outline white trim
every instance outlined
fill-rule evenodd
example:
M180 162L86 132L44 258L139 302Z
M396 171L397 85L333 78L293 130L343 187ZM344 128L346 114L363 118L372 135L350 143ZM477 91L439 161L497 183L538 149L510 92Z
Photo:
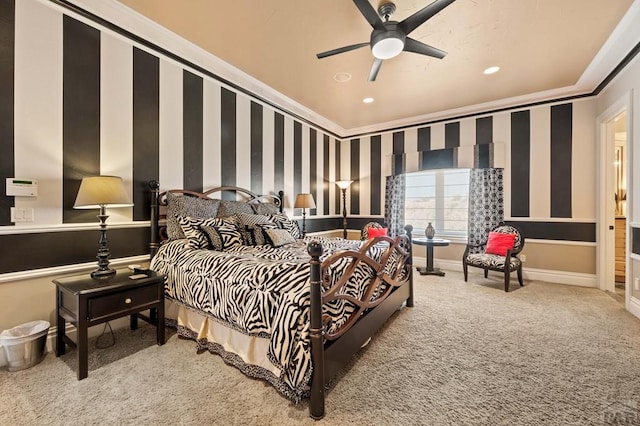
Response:
M614 226L615 217L614 212L613 197L608 196L612 193L613 185L613 173L609 171L613 162L613 139L609 140L608 132L613 137L612 121L614 117L625 111L627 112L628 141L633 141L630 130L633 115L632 108L633 93L630 89L596 118L596 133L598 150L597 155L597 173L598 178L596 202L597 206L596 239L597 244L596 257L596 266L597 288L613 292L615 288L614 277L614 243L615 235L610 228ZM627 190L630 195L633 189L629 182L629 172L627 178ZM627 250L628 246L629 235L627 235ZM629 199L628 208L632 204ZM630 149L628 159L632 154ZM632 144L628 143L628 149Z
M83 272L92 270L96 268L96 262L87 262L87 263L67 265L23 271L10 273L0 274L0 283L16 281L41 277ZM147 262L150 260L148 254L144 255L141 255L110 260L110 266L119 266L132 264L136 264L142 262Z
M634 1L601 48L576 83L576 87L582 87L587 90L590 88L593 90L613 68L617 64L628 54L632 47L636 45L640 40L640 32L637 31L637 24L640 19L640 2Z
M634 253L630 253L630 259L638 261L640 261L640 255Z
M627 309L630 313L639 318L640 318L640 299L630 296L628 304Z
M21 234L60 232L92 230L99 230L100 228L98 221L94 223L70 224L63 224L43 226L42 225L30 226L16 226L0 227L0 235ZM107 223L107 229L120 229L139 228L150 227L150 221L136 221L134 222Z
M538 222L561 223L596 223L596 218L555 218L546 217L548 218L538 217L530 217L526 218L518 217L513 218L511 217L505 217L505 221L514 222Z
M598 245L594 242L572 241L566 240L557 240L535 239L531 239L527 238L525 247L531 244L540 244L561 245L580 246L595 247Z
M523 268L523 279L579 286L584 287L597 287L596 276L591 274L529 268ZM462 260L434 259L434 266L445 270L449 270L458 272L462 272ZM413 257L413 266L421 266L427 263L424 257ZM468 272L472 275L483 275L482 270L477 268L470 268Z

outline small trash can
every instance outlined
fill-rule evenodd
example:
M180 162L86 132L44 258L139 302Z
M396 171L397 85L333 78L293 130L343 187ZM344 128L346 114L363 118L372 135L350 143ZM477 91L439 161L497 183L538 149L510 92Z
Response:
M7 362L8 370L10 372L22 370L33 366L41 362L45 355L46 340L50 324L48 321L38 320L18 325L0 333L0 345L4 350Z

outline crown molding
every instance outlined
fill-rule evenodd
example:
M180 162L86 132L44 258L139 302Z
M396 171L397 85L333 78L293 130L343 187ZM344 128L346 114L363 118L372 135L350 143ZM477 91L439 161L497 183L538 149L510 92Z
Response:
M302 119L319 130L331 133L336 137L347 132L343 128L262 82L164 27L115 0L38 0L45 3L63 5L73 5L101 18L106 21L168 51L185 60L194 64L215 75L222 85L234 90L238 89L226 83L227 81L240 87L246 95L253 97L256 102L278 109L287 114ZM144 45L133 41L136 46L155 54L160 53ZM119 37L127 37L112 28L106 27L108 32ZM212 77L192 68L192 71L202 76ZM82 20L92 25L100 24L86 19ZM190 66L181 62L182 66Z
M331 134L338 139L345 139L372 134L384 133L403 128L415 127L436 122L441 122L513 109L529 107L533 105L571 100L596 95L595 90L610 78L615 69L640 42L640 32L633 30L640 25L640 0L635 0L607 40L581 76L575 85L504 99L416 116L355 128L346 129L267 85L146 17L114 0L38 0L50 4L72 4L89 12L118 27L173 53L180 58L192 63L215 75L222 84L233 89L241 88L243 92L259 102L301 119L311 126ZM117 31L107 28L113 34L122 37ZM145 50L149 50L149 46L141 45ZM225 81L237 86L229 86Z
M607 78L609 73L619 64L624 60L626 55L640 42L640 33L637 29L640 24L640 0L635 0L591 62L587 67L577 82L576 87L592 91L596 90L599 84Z

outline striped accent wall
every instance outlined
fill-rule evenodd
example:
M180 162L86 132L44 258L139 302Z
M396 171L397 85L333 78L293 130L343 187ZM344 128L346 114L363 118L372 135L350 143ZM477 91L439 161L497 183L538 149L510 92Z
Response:
M466 167L505 167L505 219L523 226L533 235L564 240L595 242L595 134L592 127L596 109L594 97L522 108L340 140L327 132L218 79L210 73L187 66L148 47L137 44L52 3L29 0L0 0L0 150L0 176L39 179L38 198L0 196L0 242L21 246L21 226L10 223L10 206L34 208L35 220L27 226L47 228L47 232L29 234L29 244L50 245L52 228L81 223L95 224L95 231L85 232L98 238L95 212L72 209L81 177L100 173L123 176L135 207L110 211L109 223L134 224L149 219L148 180L159 179L162 188L205 189L221 185L238 185L264 194L285 190L285 209L293 216L293 203L298 192L312 192L318 208L308 211L310 231L341 227L342 194L333 182L340 179L354 179L346 200L350 228L384 214L384 184L387 175L437 168ZM95 260L93 251L75 251L71 244L65 253L69 264ZM137 248L113 253L114 258L142 253ZM60 260L41 260L37 267L51 266ZM113 232L113 238L125 238L126 232ZM135 231L132 238L146 238L143 232ZM113 247L127 247L116 239ZM562 236L549 231L562 228ZM23 271L35 265L18 265ZM130 247L145 247L138 241Z
M294 215L293 203L298 192L312 192L318 207L307 212L309 218L339 214L341 204L334 183L340 171L340 141L319 129L229 86L210 75L191 68L148 48L136 44L58 6L33 0L0 0L0 150L0 176L19 177L39 180L39 197L0 197L0 230L0 245L5 241L19 247L21 237L35 245L40 240L51 248L52 229L68 224L95 223L95 231L86 231L91 246L97 246L98 230L95 211L75 210L73 206L82 176L110 174L124 177L135 207L109 210L109 224L130 224L136 232L110 232L110 247L127 247L119 238L148 238L134 222L149 220L150 195L147 185L149 180L159 179L162 189L181 188L200 190L222 185L238 185L264 194L285 190L285 208L289 215ZM56 256L33 265L14 264L21 270L58 265L65 256L68 264L95 261L95 250L79 251L70 246L61 248ZM10 207L15 205L34 209L35 220L25 225L46 228L42 233L21 233L22 225L10 223ZM146 241L132 241L125 254L112 249L113 258L146 253ZM48 70L44 79L41 70ZM0 273L7 272L0 264Z
M571 102L542 105L523 110L509 111L417 128L408 128L388 133L370 135L342 142L351 148L342 150L341 165L351 164L349 178L356 182L349 188L351 203L350 215L377 216L384 214L384 177L389 174L441 168L470 167L503 167L505 171L505 219L514 223L519 223L538 238L595 242L595 176L593 172L595 161L595 135L589 131L595 117L595 100L584 99ZM353 208L354 200L362 199L365 193L369 202L360 202L358 211ZM564 232L550 232L561 227Z

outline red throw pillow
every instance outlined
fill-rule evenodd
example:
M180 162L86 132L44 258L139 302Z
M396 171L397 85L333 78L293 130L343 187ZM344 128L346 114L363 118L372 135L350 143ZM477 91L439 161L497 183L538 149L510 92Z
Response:
M486 248L485 253L489 254L493 254L502 256L506 256L508 250L512 249L514 246L516 235L514 234L507 234L495 232L490 232L489 235Z
M380 236L387 236L387 228L369 228L367 232L368 232L368 238L371 239Z

